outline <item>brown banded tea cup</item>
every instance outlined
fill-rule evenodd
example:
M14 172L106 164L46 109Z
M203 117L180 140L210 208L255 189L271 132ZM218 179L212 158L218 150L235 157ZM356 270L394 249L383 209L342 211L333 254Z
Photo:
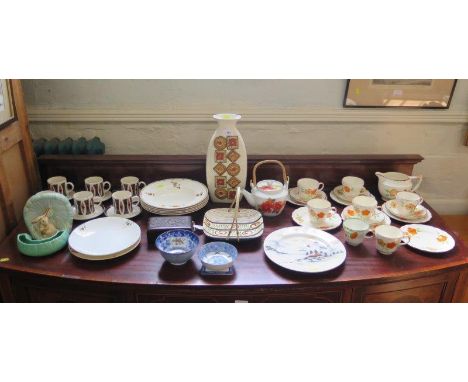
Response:
M76 215L85 216L93 214L95 211L95 207L101 205L101 200L99 200L97 196L96 198L91 191L81 191L74 194L73 198L76 211Z
M132 191L123 190L121 191L117 191L112 194L112 201L115 214L120 215L128 215L133 213L134 209L139 203L139 196L132 195Z

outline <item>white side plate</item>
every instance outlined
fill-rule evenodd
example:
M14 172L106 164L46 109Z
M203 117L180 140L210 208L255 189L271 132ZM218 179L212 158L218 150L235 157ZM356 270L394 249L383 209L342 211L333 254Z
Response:
M420 224L409 224L401 227L401 230L407 233L410 237L409 246L422 251L432 253L443 253L452 250L455 246L455 241L453 237L445 231L433 226Z

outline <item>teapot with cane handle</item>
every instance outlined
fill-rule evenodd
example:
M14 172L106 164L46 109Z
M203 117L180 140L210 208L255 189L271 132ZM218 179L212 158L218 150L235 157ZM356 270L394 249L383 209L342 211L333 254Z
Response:
M387 173L376 172L375 174L378 178L378 188L381 195L384 200L389 200L395 198L397 193L401 191L406 191L413 192L418 189L422 181L422 176L409 176L405 174L397 172L385 172Z
M277 160L266 160L256 163L253 169L253 174L251 182L251 192L249 192L244 189L242 192L250 205L260 211L265 216L277 216L283 211L288 197L288 192L289 178L286 174L286 170L283 164ZM276 180L264 180L257 182L256 171L259 166L268 163L272 163L277 164L281 167L284 184Z

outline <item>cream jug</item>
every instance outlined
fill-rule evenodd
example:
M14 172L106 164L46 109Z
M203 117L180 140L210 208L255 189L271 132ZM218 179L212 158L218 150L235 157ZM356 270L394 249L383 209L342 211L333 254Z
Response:
M397 172L388 172L384 173L376 172L375 174L378 178L378 188L381 195L384 200L395 199L397 193L402 191L406 191L413 192L419 187L422 181L422 176L409 176L405 174Z
M251 183L251 193L250 193L244 189L242 192L250 205L260 211L265 216L277 216L282 212L285 206L288 195L288 189L289 179L286 174L286 171L283 164L279 161L275 160L264 160L256 164L253 169L253 175ZM266 163L277 163L282 169L284 184L276 180L262 180L257 183L256 176L256 171L259 166Z

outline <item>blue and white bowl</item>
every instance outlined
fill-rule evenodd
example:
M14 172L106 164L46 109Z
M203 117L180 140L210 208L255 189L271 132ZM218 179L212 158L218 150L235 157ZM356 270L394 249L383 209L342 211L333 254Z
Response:
M207 270L212 271L226 271L232 266L234 261L237 257L238 253L237 249L232 245L228 243L224 242L211 242L202 246L198 254L200 260Z
M158 236L155 243L162 255L168 262L174 265L183 265L192 257L199 243L199 238L192 232L188 230L170 230Z

